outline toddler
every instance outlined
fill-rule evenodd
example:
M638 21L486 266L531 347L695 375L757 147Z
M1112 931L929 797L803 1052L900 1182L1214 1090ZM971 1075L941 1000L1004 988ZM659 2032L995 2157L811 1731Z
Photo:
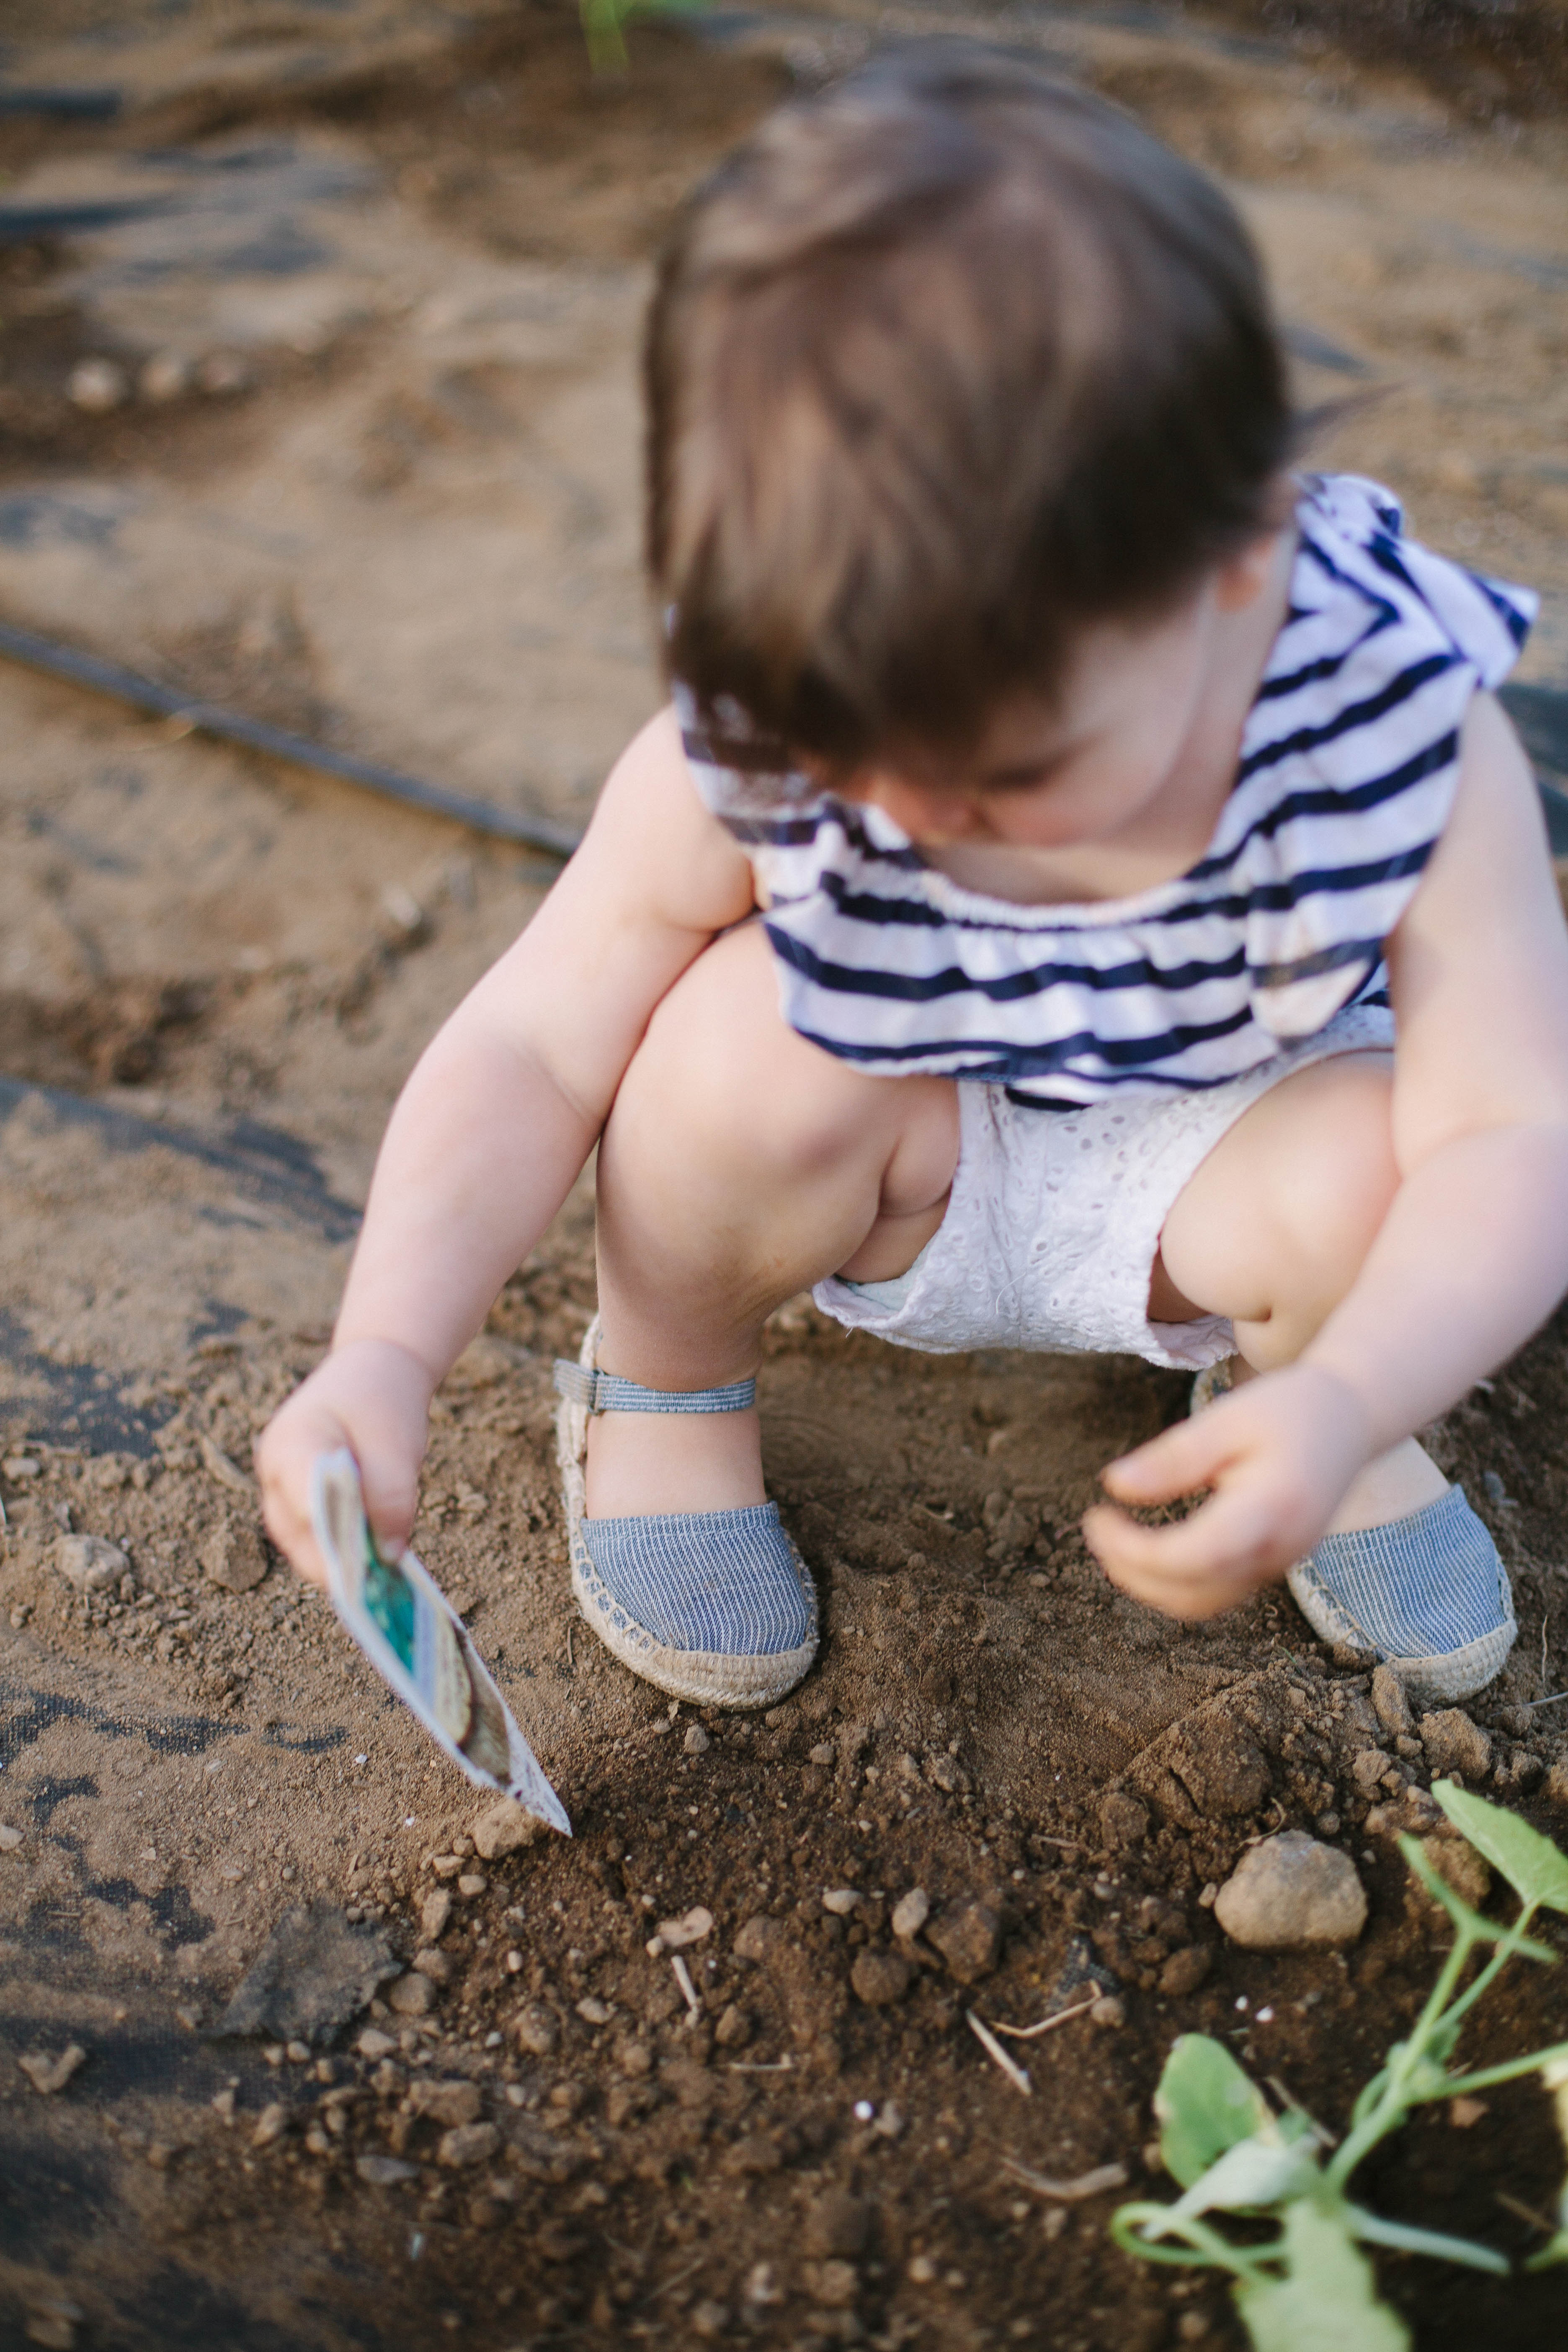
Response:
M996 56L958 48L876 66L774 116L695 192L665 250L647 337L648 551L672 692L609 776L584 845L521 937L454 1013L416 1067L390 1122L331 1355L278 1414L258 1449L268 1528L304 1576L321 1575L307 1515L312 1458L349 1445L384 1549L408 1539L431 1395L596 1148L600 1309L577 1363L556 1368L574 1592L612 1653L679 1699L752 1708L773 1703L808 1671L818 1638L813 1580L763 1490L753 1383L765 1318L806 1286L826 1314L904 1347L1123 1350L1197 1372L1209 1407L1110 1467L1085 1535L1116 1583L1175 1617L1215 1613L1282 1574L1316 1632L1373 1650L1425 1694L1462 1697L1498 1673L1516 1632L1507 1576L1488 1533L1413 1436L1521 1343L1568 1287L1568 949L1531 772L1495 700L1534 604L1404 539L1397 502L1368 481L1292 472L1301 442L1256 254L1226 197L1110 106ZM1157 1527L1124 1510L1207 1491L1200 1508Z

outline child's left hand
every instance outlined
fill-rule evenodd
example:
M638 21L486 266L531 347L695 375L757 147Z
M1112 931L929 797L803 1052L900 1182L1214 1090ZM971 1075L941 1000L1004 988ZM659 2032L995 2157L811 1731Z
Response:
M1239 1605L1257 1588L1282 1576L1321 1539L1344 1494L1370 1454L1367 1412L1351 1388L1333 1374L1313 1366L1298 1365L1261 1376L1107 1467L1102 1481L1116 1503L1142 1507L1159 1506L1206 1486L1214 1491L1198 1510L1179 1522L1151 1528L1106 1504L1093 1506L1083 1521L1086 1538L1111 1580L1138 1599L1175 1618L1201 1619Z

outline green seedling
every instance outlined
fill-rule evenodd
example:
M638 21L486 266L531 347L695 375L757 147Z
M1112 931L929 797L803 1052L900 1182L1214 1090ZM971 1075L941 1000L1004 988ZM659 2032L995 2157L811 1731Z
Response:
M1568 1856L1521 1820L1443 1780L1432 1791L1451 1822L1519 1895L1519 1916L1508 1927L1481 1917L1447 1885L1413 1837L1399 1842L1408 1867L1454 1923L1455 1941L1411 2034L1392 2047L1383 2066L1358 2095L1345 2137L1338 2144L1300 2109L1277 2115L1225 2046L1205 2035L1184 2036L1173 2044L1155 2096L1163 2163L1184 2192L1173 2205L1145 2200L1122 2205L1110 2224L1114 2240L1143 2261L1217 2268L1231 2274L1235 2301L1258 2352L1405 2352L1411 2339L1402 2321L1380 2298L1365 2246L1392 2248L1508 2276L1509 2259L1488 2245L1387 2220L1355 2203L1349 2188L1358 2167L1417 2108L1537 2073L1555 2099L1559 2122L1568 2145L1568 2042L1471 2071L1449 2071L1463 2023L1513 1957L1551 1964L1557 1955L1527 1932L1543 1907L1568 1916ZM1568 2182L1563 2185L1555 2235L1525 2266L1532 2270L1568 2261ZM1224 2225L1231 2215L1246 2226L1244 2238Z
M595 74L625 73L629 62L625 36L625 27L634 15L679 15L695 13L709 4L709 0L579 0L581 19L591 68Z

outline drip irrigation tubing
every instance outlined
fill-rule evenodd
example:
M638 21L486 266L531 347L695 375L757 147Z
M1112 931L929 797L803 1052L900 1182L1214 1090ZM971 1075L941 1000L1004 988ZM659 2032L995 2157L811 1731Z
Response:
M542 815L510 810L448 790L397 770L331 748L241 713L196 699L178 689L38 634L0 623L0 655L69 683L110 696L163 718L181 721L195 731L353 782L406 804L457 822L477 833L522 845L565 861L582 840L578 831Z

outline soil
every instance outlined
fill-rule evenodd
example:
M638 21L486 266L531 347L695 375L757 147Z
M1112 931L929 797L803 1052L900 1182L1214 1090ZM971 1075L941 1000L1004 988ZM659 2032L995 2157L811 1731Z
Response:
M1104 1461L1186 1410L1184 1383L1128 1359L911 1356L842 1332L800 1299L773 1318L762 1385L769 1484L820 1583L825 1647L803 1690L762 1720L676 1712L607 1658L571 1608L550 1425L550 1360L574 1349L594 1305L591 1180L585 1179L440 1396L416 1545L467 1619L572 1813L574 1833L484 1861L483 1808L256 1535L250 1439L321 1349L385 1110L424 1039L536 907L550 868L493 841L6 668L0 965L0 1822L21 1834L0 1856L0 2338L66 2346L289 2348L742 2344L1126 2351L1242 2339L1220 2290L1133 2266L1105 2236L1118 2191L1043 2199L1006 2167L1069 2180L1110 2164L1161 2196L1150 2096L1173 2037L1207 2030L1332 2129L1416 2010L1443 1949L1395 1846L1432 1774L1419 1739L1395 1753L1371 1710L1366 1662L1325 1652L1280 1592L1209 1627L1175 1628L1108 1589L1077 1533ZM187 688L505 804L582 821L605 763L658 693L637 574L635 339L649 252L681 189L790 83L955 20L917 10L633 27L628 76L595 81L572 10L480 5L457 18L381 6L68 7L4 13L11 83L121 92L118 114L1 117L0 614ZM1480 126L1418 57L1394 68L1269 24L1028 10L994 22L1134 107L1236 186L1273 261L1307 398L1378 392L1331 426L1325 456L1395 482L1425 536L1545 592L1524 676L1547 696L1568 689L1568 497L1560 459L1568 291L1561 120L1544 102ZM1507 1673L1468 1712L1487 1736L1478 1786L1568 1835L1568 1318L1428 1433L1510 1561L1521 1634ZM1368 2168L1369 2202L1525 2254L1555 2205L1564 2160L1544 2095L1521 2083L1463 2127L1440 2108ZM290 2046L218 2032L234 1991L287 1913L321 1906L384 1937L399 1974L335 2036ZM1370 1924L1342 1957L1244 1953L1215 1927L1211 1896L1252 1839L1291 1825L1343 1845L1368 1889ZM1503 2281L1389 2255L1379 2277L1424 2346L1538 2347L1563 2320L1554 2274ZM1467 2041L1479 2061L1562 2036L1561 1979L1521 1962ZM1081 2013L1026 2043L1027 2097L991 2062L966 2020L1027 2026L1063 2005ZM64 1575L70 1533L116 1543L125 1564L89 1593ZM112 359L129 396L90 413L68 391L79 361ZM85 2063L51 2094L13 2062L77 2046ZM931 1900L925 1932L897 1937L892 1910L915 1887ZM701 1906L712 1923L673 1954L648 1940ZM167 399L141 389L153 359L186 371Z

